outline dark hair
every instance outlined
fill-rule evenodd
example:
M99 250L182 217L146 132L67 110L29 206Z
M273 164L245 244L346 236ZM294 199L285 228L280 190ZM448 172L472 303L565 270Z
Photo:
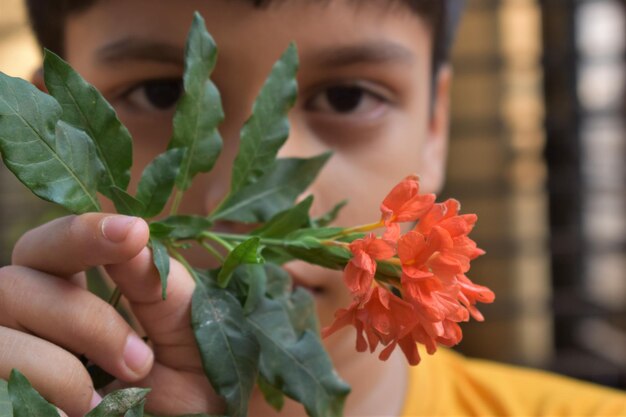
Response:
M99 0L25 0L28 9L31 25L40 45L62 56L64 55L64 36L66 19L69 15L86 10ZM430 23L434 34L433 57L433 69L435 70L447 60L449 51L465 0L387 0L396 3L404 3ZM265 7L277 0L247 0L259 7Z

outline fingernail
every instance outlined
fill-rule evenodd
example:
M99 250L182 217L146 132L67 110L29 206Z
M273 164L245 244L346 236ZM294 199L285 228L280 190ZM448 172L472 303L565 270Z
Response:
M91 400L90 409L92 409L99 405L102 400L102 398L95 390L94 392Z
M127 367L133 372L138 374L142 373L148 364L152 359L153 354L151 349L135 334L130 334L127 339L123 354L123 359Z
M122 242L127 236L131 228L138 219L135 217L118 215L107 217L102 221L101 227L102 233L105 238L110 241L116 243Z

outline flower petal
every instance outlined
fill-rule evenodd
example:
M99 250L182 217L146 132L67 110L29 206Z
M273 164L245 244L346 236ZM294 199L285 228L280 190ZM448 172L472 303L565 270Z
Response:
M383 201L380 207L382 214L382 218L386 226L393 222L404 222L415 221L432 207L435 200L434 194L419 194L419 178L415 175L410 175L393 188Z

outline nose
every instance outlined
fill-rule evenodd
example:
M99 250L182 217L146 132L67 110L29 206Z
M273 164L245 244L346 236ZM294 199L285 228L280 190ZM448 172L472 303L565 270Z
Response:
M329 149L317 140L314 134L308 126L306 122L306 118L298 108L293 108L288 116L290 128L289 137L281 148L278 153L278 157L283 158L308 158L319 155Z

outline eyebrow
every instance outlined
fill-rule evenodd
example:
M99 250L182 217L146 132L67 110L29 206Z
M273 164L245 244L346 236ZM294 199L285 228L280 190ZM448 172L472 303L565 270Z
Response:
M126 38L106 45L100 48L96 52L96 59L102 63L117 63L125 61L153 61L163 63L170 63L178 65L182 65L184 61L184 49L178 46L167 43L149 40L130 38Z
M319 66L328 67L342 67L359 64L370 64L393 63L410 64L415 61L415 56L409 49L397 43L388 41L375 41L360 44L334 47L330 49L323 49L306 55L302 60L314 63Z
M395 63L410 64L414 62L414 55L409 49L394 42L386 41L375 41L353 45L340 46L329 49L324 49L307 53L302 60L324 67L342 67L359 64L368 64ZM106 45L96 51L96 58L103 63L116 63L126 61L146 61L165 62L180 65L184 63L184 49L172 44L142 39L126 38Z

